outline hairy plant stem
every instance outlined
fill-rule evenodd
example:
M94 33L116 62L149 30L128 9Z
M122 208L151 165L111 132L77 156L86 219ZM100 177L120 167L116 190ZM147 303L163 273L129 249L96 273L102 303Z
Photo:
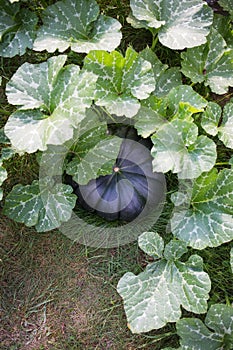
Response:
M156 34L152 34L153 36L151 48L151 50L155 51L154 50L156 46L158 41L158 37L157 32Z

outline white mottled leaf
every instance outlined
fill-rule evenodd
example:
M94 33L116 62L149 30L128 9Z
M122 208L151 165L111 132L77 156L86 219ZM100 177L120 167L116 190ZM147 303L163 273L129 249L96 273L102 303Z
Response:
M206 42L206 37L209 33L213 18L213 12L209 6L200 0L161 0L157 1L147 0L131 0L130 3L132 14L129 19L129 21L133 26L149 28L152 32L158 31L158 36L160 41L163 45L173 49L181 49L198 46Z
M217 135L218 131L218 127L221 116L222 110L220 106L217 103L213 102L209 102L207 107L205 111L202 114L201 124L204 130L209 134L213 136Z
M7 0L0 0L0 6L1 10L0 19L0 55L4 57L12 57L18 54L22 55L26 52L26 48L32 48L33 44L36 34L36 27L38 19L36 14L27 9L20 9L19 4L15 4L11 5Z
M210 290L210 280L208 274L203 271L202 259L197 255L192 255L187 262L167 260L163 258L158 261L149 264L145 270L137 276L132 273L127 273L122 277L118 283L117 290L123 299L129 328L134 333L148 332L153 329L158 329L170 322L176 322L181 316L181 306L189 311L197 313L205 313L207 309L207 304L208 294ZM149 241L151 241L151 247L155 246L155 254L158 243L155 244L156 237L149 233L144 234L140 241L141 246L149 247ZM177 245L173 245L172 250L177 257L184 252L184 248L180 249ZM175 249L181 250L177 255ZM145 244L141 241L145 238ZM152 248L145 249L151 251Z
M176 87L175 87L171 90L167 96L168 101L169 113L169 114L173 116L177 113L177 117L184 119L188 119L188 117L195 113L198 113L204 111L204 109L207 105L208 103L203 97L193 90L191 86L185 85L181 85Z
M80 138L80 149L78 143L75 149L75 156L71 162L67 165L66 172L74 178L72 179L81 185L87 184L91 179L94 179L102 175L112 174L112 169L119 153L120 146L122 142L121 138L104 135L102 133L103 128L98 132L99 127L90 130L89 135L85 135L85 138ZM85 152L83 148L85 141L93 135L93 133L98 133L99 138L94 140L90 140L91 142L85 144Z
M139 54L135 52L132 48L128 48L124 57L119 52L115 51L108 53L105 51L92 51L84 58L84 68L98 75L95 94L96 105L105 106L108 112L119 116L124 115L130 118L136 115L140 107L140 103L138 99L146 99L154 89L155 85L155 82L151 64L147 61L141 58Z
M172 261L179 260L188 250L185 243L177 240L171 240L166 246L164 251L164 255L165 259L169 261L170 260Z
M173 173L177 173L180 179L190 179L198 177L202 172L210 170L214 165L216 160L216 145L212 140L203 135L199 136L197 126L192 121L175 119L170 122L163 125L151 138L154 145L151 151L153 158L152 164L153 166L153 170L157 172L168 172L170 169Z
M205 111L202 115L201 124L205 131L210 134L214 136L218 134L219 139L223 142L226 147L233 149L233 136L232 138L233 132L233 102L228 103L224 106L223 113L221 107L217 104L213 102L209 102L207 107Z
M209 86L212 91L218 94L223 94L227 92L229 86L233 86L233 77L232 73L233 69L233 49L229 49L223 37L213 28L207 39L208 39L207 43L196 48L191 48L181 54L182 59L182 68L181 70L184 75L188 77L195 83L200 82L198 83L204 82L206 86Z
M1 128L0 131L0 144L10 144L10 142L8 138L6 136L4 132L4 128Z
M100 121L99 115L93 107L87 109L85 113L85 117L74 130L74 134L72 138L61 145L48 145L47 150L41 154L40 158L38 161L40 165L40 177L62 175L66 169L67 165L70 160L70 155L75 156L75 154L80 161L86 154L87 152L99 142L101 138L106 137L107 130L107 126L106 122Z
M64 184L53 184L50 177L47 179L41 179L40 182L35 180L31 185L24 186L20 184L16 185L8 195L5 202L4 209L4 214L17 222L23 223L27 226L34 226L38 232L43 232L51 230L60 226L62 222L69 220L76 202L76 196L72 193L73 189L69 186Z
M161 258L163 257L164 243L163 239L162 238L158 233L154 232L145 232L139 236L138 243L139 247L147 254L152 257L157 258L155 259Z
M218 131L219 139L223 142L225 146L230 148L233 149L233 103L229 103L225 105L223 111L223 115L221 124L218 129Z
M175 67L169 68L168 70L168 66L160 61L156 55L151 49L147 48L140 52L140 56L151 63L154 74L155 80L155 88L152 94L158 97L162 97L166 96L173 87L176 87L182 84L181 75L179 68Z
M150 96L149 98L141 102L141 106L138 112L134 117L135 121L135 127L139 135L140 135L144 138L148 137L159 129L163 124L167 122L166 117L166 111L167 105L164 99L158 98L155 96Z
M181 349L194 350L203 350L212 349L210 350L232 349L233 343L233 307L222 304L213 304L210 308L205 319L205 325L200 319L194 318L184 318L178 321L176 325L178 334L181 338L180 343Z
M233 16L233 11L232 0L219 0L219 4L223 7L224 10L229 12L231 15L232 18Z
M8 83L6 87L6 92L7 98L9 103L15 105L20 106L21 109L32 109L36 108L45 109L47 108L47 113L51 112L49 103L51 98L51 94L56 84L58 77L59 73L62 69L66 61L67 56L63 55L53 57L46 62L38 64L33 64L25 63L19 67L19 68Z
M47 62L35 65L26 63L21 66L13 76L7 85L6 92L9 103L21 106L20 108L10 116L4 128L5 133L11 142L16 151L32 153L38 150L46 150L48 144L59 145L72 138L73 134L73 129L85 116L85 109L91 105L95 87L96 77L90 72L81 72L78 66L70 65L63 67L66 60L66 56L63 55L50 58Z
M95 0L75 1L77 0L64 0L47 7L43 14L42 13L43 24L38 31L37 37L34 43L34 49L37 51L41 51L46 50L53 53L57 48L61 52L62 52L69 48L76 52L85 52L87 53L92 50L103 50L112 51L119 45L122 37L120 30L121 26L120 22L113 18L102 15L99 14L99 7Z
M1 151L1 160L6 160L10 159L14 154L15 156L15 152L12 148L8 147L5 147L7 148L2 148Z
M171 229L174 236L183 241L188 245L196 249L203 249L207 247L215 247L220 245L233 239L233 169L224 169L218 175L215 169L214 169L208 173L203 173L198 179L194 180L192 187L192 195L190 201L185 208L181 206L175 208L171 221Z

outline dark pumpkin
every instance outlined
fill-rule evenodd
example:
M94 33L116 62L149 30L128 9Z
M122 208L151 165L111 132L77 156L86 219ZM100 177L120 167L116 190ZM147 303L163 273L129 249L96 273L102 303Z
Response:
M78 203L84 208L95 212L102 217L110 221L115 220L132 221L141 213L148 213L148 211L153 210L163 201L165 192L165 176L160 173L153 173L152 168L152 158L149 149L140 143L129 139L123 139L118 157L113 166L112 174L100 177L92 180L86 185L79 185L72 180L72 185L78 197Z

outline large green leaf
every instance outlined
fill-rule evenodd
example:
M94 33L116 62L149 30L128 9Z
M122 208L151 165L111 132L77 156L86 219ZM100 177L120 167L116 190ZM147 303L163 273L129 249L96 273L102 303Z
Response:
M233 11L232 0L219 0L219 4L223 7L224 10L228 11L231 15L232 18L233 16Z
M66 0L62 1L59 1L53 5L47 7L42 15L43 23L42 27L38 31L37 38L34 43L34 49L38 51L46 50L53 53L57 48L61 53L70 47L72 51L79 52L85 52L87 53L92 50L99 50L104 49L108 51L114 50L120 43L122 35L120 31L121 25L117 20L103 15L99 15L99 7L95 0L85 0L81 1L77 0Z
M36 14L27 9L20 9L20 4L11 4L6 0L0 0L0 6L1 10L0 19L0 55L4 57L12 57L18 54L22 55L26 52L26 48L32 48L33 44L36 34L36 27L38 19Z
M127 20L135 27L142 27L149 28L154 34L157 30L160 42L164 45L172 49L181 49L198 46L206 42L206 36L208 35L213 18L213 12L207 4L200 0L162 0L158 1L148 0L130 0L130 3L132 14Z
M115 51L108 53L105 51L91 51L84 60L84 68L98 75L97 86L95 93L95 100L97 105L104 106L110 114L115 114L119 116L124 115L128 117L134 116L138 111L140 107L140 103L138 99L146 99L155 88L155 83L154 76L151 64L143 58L131 48L128 48L124 57L119 52Z
M207 106L206 110L202 113L201 124L204 130L209 134L213 136L217 135L218 131L218 127L220 120L222 112L222 110L219 104L210 101Z
M189 118L195 113L202 112L207 104L206 100L192 89L192 87L185 85L178 85L180 79L176 75L176 68L174 74L175 80L169 78L169 71L173 72L173 68L166 70L166 66L163 65L150 50L144 50L143 55L152 64L156 82L156 88L152 96L145 100L141 101L141 106L138 112L134 117L136 121L135 126L141 136L147 137L156 131L167 122L166 118L170 117L182 119L193 120ZM162 88L162 83L167 77L169 81L165 81Z
M62 175L66 169L67 165L71 159L70 157L77 157L77 162L81 160L88 152L92 148L103 138L106 137L107 131L107 124L105 121L101 121L98 112L94 106L87 109L85 113L85 117L78 125L74 130L74 134L72 138L61 145L48 145L47 150L42 153L38 160L40 167L40 177L53 176Z
M91 105L92 101L97 77L90 72L80 70L78 66L70 65L63 67L66 60L66 56L63 55L50 58L47 62L33 65L28 63L24 63L13 76L7 85L6 92L9 103L19 105L21 108L11 115L6 124L4 129L5 133L10 140L14 148L19 152L26 152L31 153L40 150L45 150L48 144L52 144L59 145L72 138L73 134L73 129L85 116L85 109Z
M55 184L52 179L50 177L37 181L36 180L30 185L24 186L20 184L16 185L8 195L5 202L4 209L4 213L9 217L17 222L23 223L27 226L34 226L38 232L43 232L51 230L60 226L62 222L69 220L76 202L76 196L71 192L73 191L71 187L67 185L59 183Z
M168 172L170 169L173 173L177 173L180 179L190 179L198 177L202 172L210 170L214 165L216 160L216 145L212 140L205 136L198 136L198 128L192 121L175 118L170 122L165 123L151 138L154 145L151 151L153 158L152 164L153 166L153 170L157 172Z
M217 104L213 102L209 102L209 103L205 111L202 115L202 119L201 122L202 126L206 132L214 136L218 134L219 139L223 142L225 146L233 149L233 136L232 138L233 132L233 102L228 103L224 106L223 113L221 107Z
M207 247L215 247L220 245L233 239L233 169L224 169L218 174L216 170L214 169L208 173L204 173L190 185L191 197L187 202L185 207L183 203L180 207L176 206L171 222L171 228L173 235L187 243L187 244L196 249L203 249ZM182 196L182 191L179 192Z
M182 84L180 69L177 67L173 67L168 69L168 65L162 63L151 49L147 48L140 53L141 57L151 63L153 69L155 80L155 88L153 92L154 95L158 97L162 97L166 96L173 87L176 87Z
M181 306L187 310L196 313L205 313L207 309L207 304L208 294L210 290L210 280L208 275L203 271L202 260L198 255L192 255L186 262L182 262L177 259L185 253L186 249L184 244L176 241L171 241L165 248L164 255L161 259L148 265L144 272L141 273L137 276L132 273L126 273L120 280L117 287L118 292L124 300L124 306L130 330L134 333L138 333L145 332L163 327L168 322L175 322L181 317ZM148 233L148 232L139 237L140 247L153 256L160 256L162 252L161 237L160 239L157 234Z
M141 102L141 106L138 112L134 117L135 121L135 127L137 130L138 134L145 138L149 137L152 134L158 130L163 124L167 122L166 117L166 111L167 105L165 100L152 95L148 99Z
M80 137L74 150L75 156L71 162L67 166L66 171L68 174L73 176L74 181L82 185L87 184L91 179L95 179L101 175L106 175L112 173L112 168L117 158L122 140L121 138L106 135L106 125L100 125L90 130L86 133Z
M210 34L209 34L207 43L196 48L191 48L181 54L182 59L182 73L191 79L195 83L200 82L198 83L204 82L206 86L210 86L212 91L218 94L223 94L227 92L229 86L233 86L233 77L232 73L233 69L233 49L229 49L223 37L213 28Z
M223 142L225 146L230 148L233 149L233 102L231 103L229 103L224 106L222 120L221 124L218 129L218 133L219 139Z
M194 318L184 318L178 321L176 325L178 334L181 338L180 342L181 346L181 350L187 349L190 350L222 350L220 349L231 350L233 347L233 307L222 304L216 304L211 306L209 310L205 319L205 325L200 319Z
M186 119L193 114L196 113L202 112L207 105L207 101L203 97L193 90L191 86L185 85L181 85L171 89L171 90L167 96L167 102L169 111L169 115L173 116L175 115L179 118Z

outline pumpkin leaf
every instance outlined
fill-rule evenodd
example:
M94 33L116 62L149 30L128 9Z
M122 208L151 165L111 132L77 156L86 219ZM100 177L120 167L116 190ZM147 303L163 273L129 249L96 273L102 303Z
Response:
M213 102L209 102L207 106L205 111L202 113L201 124L201 125L205 131L209 134L213 136L216 136L218 132L218 127L220 120L222 112L222 110L220 106L217 103Z
M149 29L154 33L157 31L159 40L163 45L173 49L181 49L198 46L206 42L206 37L209 33L213 18L213 12L203 1L197 0L185 0L181 1L177 0L162 0L158 2L150 0L143 0L139 1L135 0L130 0L130 3L132 14L128 19L131 24L137 28L142 27Z
M216 160L216 145L212 140L205 136L198 136L198 127L191 121L185 120L173 119L172 121L163 125L151 138L154 145L152 148L151 153L154 159L152 160L153 170L157 172L168 172L170 169L173 173L177 173L179 179L190 179L198 177L202 172L210 170L214 165Z
M203 97L193 90L191 86L186 85L182 85L175 87L171 90L167 96L167 102L170 116L175 116L181 119L188 119L192 114L202 112L207 105L207 101Z
M159 259L163 257L164 246L164 242L162 238L158 233L154 232L145 232L139 236L138 240L138 244L141 249L147 254L150 256L155 258L156 259L160 258Z
M233 131L233 102L228 103L224 106L223 113L222 112L221 107L217 104L213 102L209 102L207 107L205 111L203 112L202 117L201 124L205 131L210 134L214 136L218 134L219 139L223 142L226 147L233 149L233 141L232 137Z
M223 37L213 27L208 37L207 43L195 48L191 48L181 54L182 62L182 68L181 70L184 75L188 77L195 83L199 83L204 82L206 86L209 86L212 91L218 94L223 94L227 92L229 86L233 86L233 78L231 73L233 69L233 49L229 49Z
M13 150L13 149L9 147L4 147L6 148L2 148L1 151L1 159L2 161L10 159L14 154L15 156L15 150Z
M12 57L18 54L22 55L26 52L26 48L32 48L33 44L36 34L36 27L38 19L36 14L27 9L20 9L20 4L12 4L7 1L9 0L0 0L1 13L0 16L0 55L4 57Z
M34 64L24 63L13 76L7 85L6 92L9 103L16 105L20 105L20 108L10 116L4 128L4 132L11 142L14 148L19 152L25 152L32 153L38 150L42 151L46 149L48 144L52 144L59 145L72 138L73 134L73 129L85 116L85 109L91 105L95 86L96 77L90 72L80 72L79 66L70 65L63 67L66 60L66 56L63 55L50 58L46 63Z
M34 226L38 232L43 232L51 230L60 226L62 222L69 220L76 202L76 196L71 192L73 191L71 187L67 185L58 183L57 184L53 182L50 176L49 178L40 179L40 181L35 180L31 185L24 186L20 184L16 184L6 198L6 199L3 211L8 217L29 227Z
M137 130L138 134L144 138L148 137L159 129L167 120L165 119L166 115L166 111L167 105L165 100L152 95L147 99L142 101L141 106L138 112L134 117L135 121L135 127Z
M112 173L112 168L119 153L120 146L122 142L121 138L106 135L106 125L104 126L99 126L91 130L87 133L82 136L79 141L75 149L76 156L74 158L67 166L66 171L69 175L72 175L74 181L75 181L81 185L86 185L89 181L98 177L102 175L107 175Z
M228 48L233 49L233 40L232 25L232 21L230 16L226 17L224 14L224 16L220 15L215 15L214 17L213 26L217 31L222 36L226 43Z
M216 170L214 169L207 173L203 173L199 178L194 180L192 187L192 192L190 202L187 204L185 209L184 206L176 207L171 220L171 228L173 235L195 249L203 249L207 247L216 247L233 239L233 169L224 169L218 175Z
M73 163L79 163L89 150L96 145L101 138L106 137L107 131L107 126L106 122L101 122L99 116L98 112L99 112L96 108L92 107L86 110L84 119L80 122L74 130L73 138L67 141L61 145L48 145L47 149L41 155L39 160L40 168L40 177L53 176L62 175L66 169L67 165L70 160L69 155L76 156L77 160Z
M232 306L228 306L223 304L216 304L211 306L209 310L205 319L205 325L200 319L194 318L184 318L178 321L176 325L177 332L181 339L180 341L181 349L198 350L202 350L211 349L215 350L226 349L232 349L233 343L233 325L232 321L233 317L233 310Z
M218 129L218 131L219 139L223 142L225 146L230 148L233 149L233 137L232 139L233 131L233 103L229 103L225 105L223 111L223 115L221 124Z
M162 97L166 96L173 87L176 87L182 84L180 69L177 67L173 67L168 69L168 65L162 63L151 49L147 48L140 53L141 57L151 63L154 74L155 82L155 89L153 92L154 95L158 97Z
M5 134L4 129L5 128L1 128L0 131L0 144L10 144L10 141Z
M118 117L124 115L130 118L134 116L138 111L140 107L140 103L138 99L147 99L155 87L155 82L151 64L147 61L141 58L139 54L131 48L128 48L124 57L119 52L115 51L108 53L105 51L92 51L84 58L84 68L98 75L95 94L95 100L97 105L106 107L107 111L111 114L116 114Z
M62 0L46 8L42 15L43 24L38 31L37 37L34 43L34 50L39 51L47 50L49 52L53 52L57 49L62 52L69 48L76 52L83 52L87 53L92 50L103 50L112 51L119 45L122 37L120 30L121 26L120 22L113 18L102 15L99 14L99 7L95 0L76 1L74 0Z
M233 13L232 2L231 0L219 0L219 3L222 8L226 11L230 13L231 17L233 17Z
M117 287L118 292L124 300L124 306L127 318L129 328L134 333L148 332L153 329L158 329L164 326L168 322L176 322L181 316L181 304L186 310L197 313L205 313L207 309L207 304L208 294L210 290L210 280L208 274L203 271L202 258L197 255L192 255L185 263L176 259L186 251L183 244L181 249L178 244L172 241L166 250L169 260L166 259L165 255L159 260L147 265L146 269L137 276L132 273L126 273L120 280ZM155 247L154 254L149 247L150 255L155 256L159 253L161 256L162 248L161 239L149 232L140 237L140 246L148 251L150 241L151 247ZM171 253L175 255L171 261Z

